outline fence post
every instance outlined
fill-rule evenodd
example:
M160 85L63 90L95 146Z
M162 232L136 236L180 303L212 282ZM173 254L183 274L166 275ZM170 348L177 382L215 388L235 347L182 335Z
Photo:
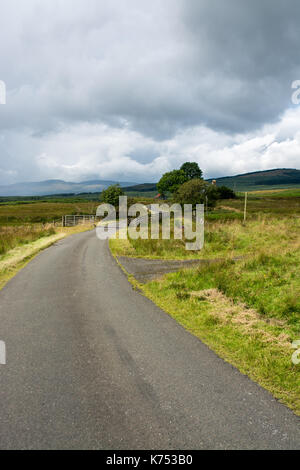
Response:
M249 193L245 192L245 197L244 212L244 223L246 222L247 214L247 196L248 194Z

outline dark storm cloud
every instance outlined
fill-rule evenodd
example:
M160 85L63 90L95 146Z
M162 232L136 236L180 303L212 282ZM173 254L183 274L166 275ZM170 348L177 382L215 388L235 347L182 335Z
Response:
M300 3L296 0L289 0L284 2L271 0L232 0L222 3L216 0L202 1L192 0L184 3L183 23L190 46L190 54L187 65L190 75L199 80L199 86L196 95L202 105L201 111L203 119L209 126L232 130L247 131L269 121L274 121L290 104L290 86L295 77L299 76L300 68L299 54L300 22Z
M24 2L13 0L1 6L0 27L0 79L6 82L8 92L7 105L0 108L0 178L41 177L56 172L80 178L80 172L87 174L86 162L100 162L99 171L109 172L104 176L116 175L116 165L109 166L109 146L98 143L101 153L85 149L84 138L88 143L91 136L78 134L78 128L100 133L103 137L116 136L116 129L121 143L114 153L125 158L124 163L130 174L142 174L145 165L153 163L152 174L155 179L162 169L173 167L171 151L177 147L177 159L197 151L184 138L175 137L200 125L215 132L214 139L223 142L222 134L248 133L254 132L265 124L277 122L290 104L291 82L300 77L299 57L300 19L300 3L295 0L280 1L270 0L187 0L141 0L82 1L78 0L51 1L31 0ZM59 136L72 134L82 142L82 153L72 160L69 154L66 158L61 149L69 153ZM50 143L51 139L60 143L60 148ZM179 150L178 142L184 142Z
M6 36L6 60L3 66L10 94L11 107L1 121L2 127L29 126L41 131L53 130L60 122L84 121L105 122L114 126L121 126L125 118L133 128L146 134L164 138L183 126L206 124L214 128L236 131L252 129L267 121L272 121L285 109L290 99L290 84L299 72L300 3L293 0L282 2L272 0L254 1L232 0L221 3L216 0L190 0L186 2L162 2L163 8L154 3L151 8L144 2L127 2L127 8L117 8L122 2L112 2L112 8L105 7L106 2L75 2L77 9L67 18L71 2L58 3L58 12L48 4L44 8L41 2L34 2L30 14L24 12L24 22L17 20L22 29L16 32L17 37ZM135 20L142 19L142 24L135 24Z

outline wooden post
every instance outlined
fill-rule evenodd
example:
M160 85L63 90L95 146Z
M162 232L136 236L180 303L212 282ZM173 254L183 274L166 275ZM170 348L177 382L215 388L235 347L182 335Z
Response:
M244 223L246 222L247 214L247 196L248 194L249 193L245 192L245 197L244 212Z
M64 216L62 216L62 227L64 227Z

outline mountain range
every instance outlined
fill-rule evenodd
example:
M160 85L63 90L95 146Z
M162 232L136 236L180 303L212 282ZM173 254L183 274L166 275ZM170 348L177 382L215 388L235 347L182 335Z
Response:
M61 180L45 180L47 181L35 182L26 182L0 186L0 196L40 196L62 194L98 193L112 184L117 184L117 181L103 180L94 180L76 183L77 182L68 182ZM134 185L137 183L124 182L120 183L121 187Z
M278 169L274 169L262 171L259 171L232 176L216 178L217 185L220 186L224 185L238 191L250 191L266 189L272 189L284 187L291 187L296 185L300 186L300 170L294 169L280 168ZM212 178L207 181L212 181Z
M112 184L117 184L117 181L105 180L95 180L80 182L68 182L61 180L47 180L39 182L26 182L0 186L0 196L4 197L9 196L39 196L63 194L98 193ZM215 178L218 186L224 185L238 191L254 190L285 187L300 186L300 170L282 168L248 173L232 176ZM156 183L149 183L139 184L131 182L119 182L120 186L124 188L127 193L137 194L156 193ZM213 182L213 178L206 180L209 182Z

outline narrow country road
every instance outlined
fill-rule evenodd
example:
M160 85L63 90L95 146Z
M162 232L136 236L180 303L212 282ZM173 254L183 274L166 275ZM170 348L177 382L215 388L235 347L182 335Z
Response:
M7 349L7 365L0 367L0 449L264 449L300 449L300 433L299 418L275 400L269 394L222 360L147 299L134 290L110 254L106 242L97 240L95 232L87 232L64 239L40 254L11 280L0 293L0 339L5 341Z

